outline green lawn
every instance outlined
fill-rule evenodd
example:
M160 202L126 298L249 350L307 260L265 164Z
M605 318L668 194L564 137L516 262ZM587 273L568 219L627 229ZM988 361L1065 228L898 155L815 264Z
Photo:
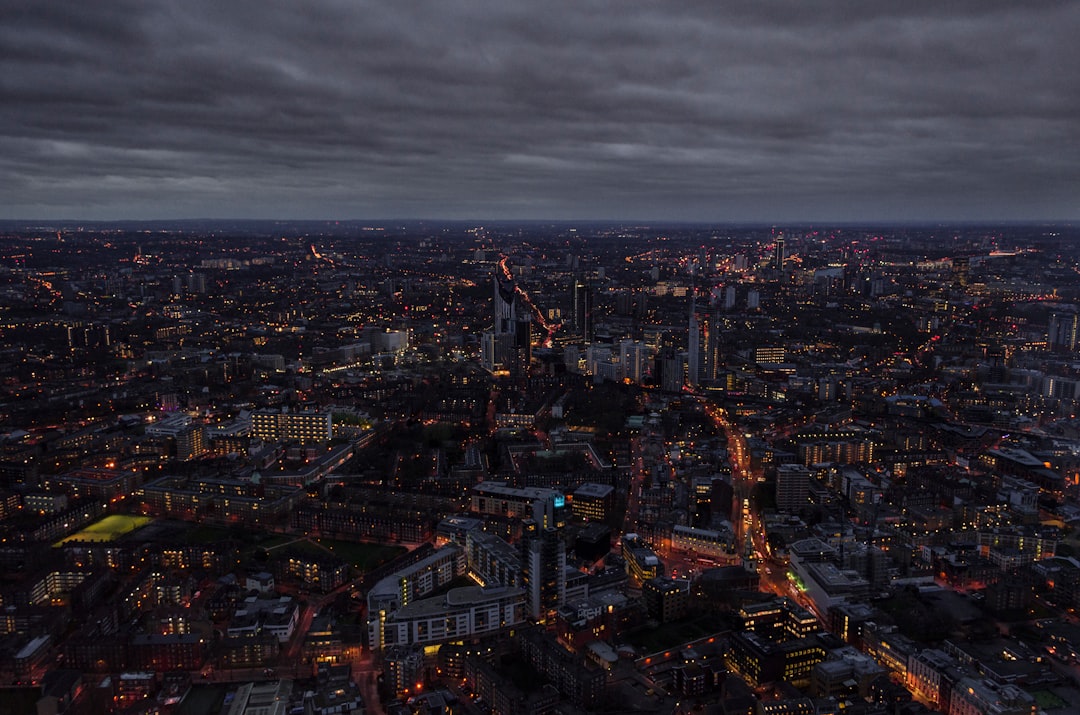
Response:
M151 517L117 514L107 516L58 542L53 546L59 546L71 541L110 542L153 521Z
M1037 705L1040 709L1045 710L1059 709L1066 707L1068 703L1050 690L1039 690L1031 693L1035 699Z

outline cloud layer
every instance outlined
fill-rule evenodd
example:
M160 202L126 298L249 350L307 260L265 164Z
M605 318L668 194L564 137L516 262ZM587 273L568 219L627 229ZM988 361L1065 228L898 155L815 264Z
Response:
M1080 4L1072 0L959 2L844 0L826 3L738 2L643 3L620 0L530 2L309 0L305 2L167 0L4 4L0 10L0 218L352 217L585 218L713 220L1080 219Z

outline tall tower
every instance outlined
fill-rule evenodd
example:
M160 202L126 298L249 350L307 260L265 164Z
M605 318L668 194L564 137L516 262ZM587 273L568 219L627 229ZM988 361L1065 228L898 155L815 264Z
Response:
M692 301L688 332L688 352L687 356L688 370L688 384L692 387L697 387L700 383L703 371L704 353L704 348L702 344L702 334L699 314L696 309L696 305Z
M531 360L531 315L526 311L519 312L519 303L517 297L517 290L513 282L505 278L497 271L494 277L493 314L494 319L492 330L484 333L481 342L481 354L483 367L491 372L502 373L521 373L527 368Z
M776 239L774 250L774 268L777 270L782 270L783 268L785 257L785 241L782 234Z
M527 313L514 321L510 355L508 357L509 369L512 375L517 376L526 372L532 357L531 349L532 343L531 316Z
M510 334L514 332L514 324L517 320L517 304L514 283L505 280L497 271L494 278L494 333L499 334Z
M645 376L646 364L646 359L648 355L648 347L641 341L622 340L619 345L620 349L620 363L623 369L623 376L635 384L640 384Z
M592 342L593 320L593 290L591 286L578 279L573 285L573 326L575 334L581 338L583 342L588 343Z
M688 383L693 387L714 381L719 373L721 358L718 314L711 308L698 309L695 300L692 304L688 334Z
M655 365L654 374L657 383L663 391L673 393L680 392L684 384L685 362L682 354L669 347L662 350L658 356Z
M523 532L521 542L523 577L530 614L534 620L547 622L565 599L566 579L566 555L560 530L553 526L545 528L533 519L525 519L522 523Z

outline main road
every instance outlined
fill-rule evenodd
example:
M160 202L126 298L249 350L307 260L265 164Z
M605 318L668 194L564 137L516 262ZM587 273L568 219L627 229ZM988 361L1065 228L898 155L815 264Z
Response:
M736 426L731 423L724 408L706 402L704 406L706 413L718 429L723 432L727 439L728 456L732 470L731 486L733 490L732 521L737 546L740 552L746 552L746 537L756 532L754 521L755 516L752 511L750 501L757 478L751 469L749 451L745 436ZM751 551L755 550L751 542Z

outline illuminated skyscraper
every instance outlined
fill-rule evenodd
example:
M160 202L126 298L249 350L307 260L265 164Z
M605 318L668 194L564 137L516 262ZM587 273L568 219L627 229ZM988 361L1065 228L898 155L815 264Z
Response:
M774 268L782 271L785 259L785 240L781 234L776 240L774 250Z
M719 373L721 360L719 321L715 310L710 308L697 309L696 301L692 303L688 334L688 354L687 358L688 370L687 382L692 387L697 387L702 384L714 382Z
M702 377L704 357L704 348L702 344L701 318L696 310L692 308L689 321L688 336L688 383L692 388L699 385Z
M497 334L512 334L514 330L514 325L517 321L517 304L515 288L514 284L496 272L493 283L494 291L494 326L493 331Z
M482 335L481 356L483 366L492 373L519 373L526 370L531 360L531 315L526 311L519 310L519 302L515 285L497 272L493 280L494 289L493 304L494 314L493 329Z

